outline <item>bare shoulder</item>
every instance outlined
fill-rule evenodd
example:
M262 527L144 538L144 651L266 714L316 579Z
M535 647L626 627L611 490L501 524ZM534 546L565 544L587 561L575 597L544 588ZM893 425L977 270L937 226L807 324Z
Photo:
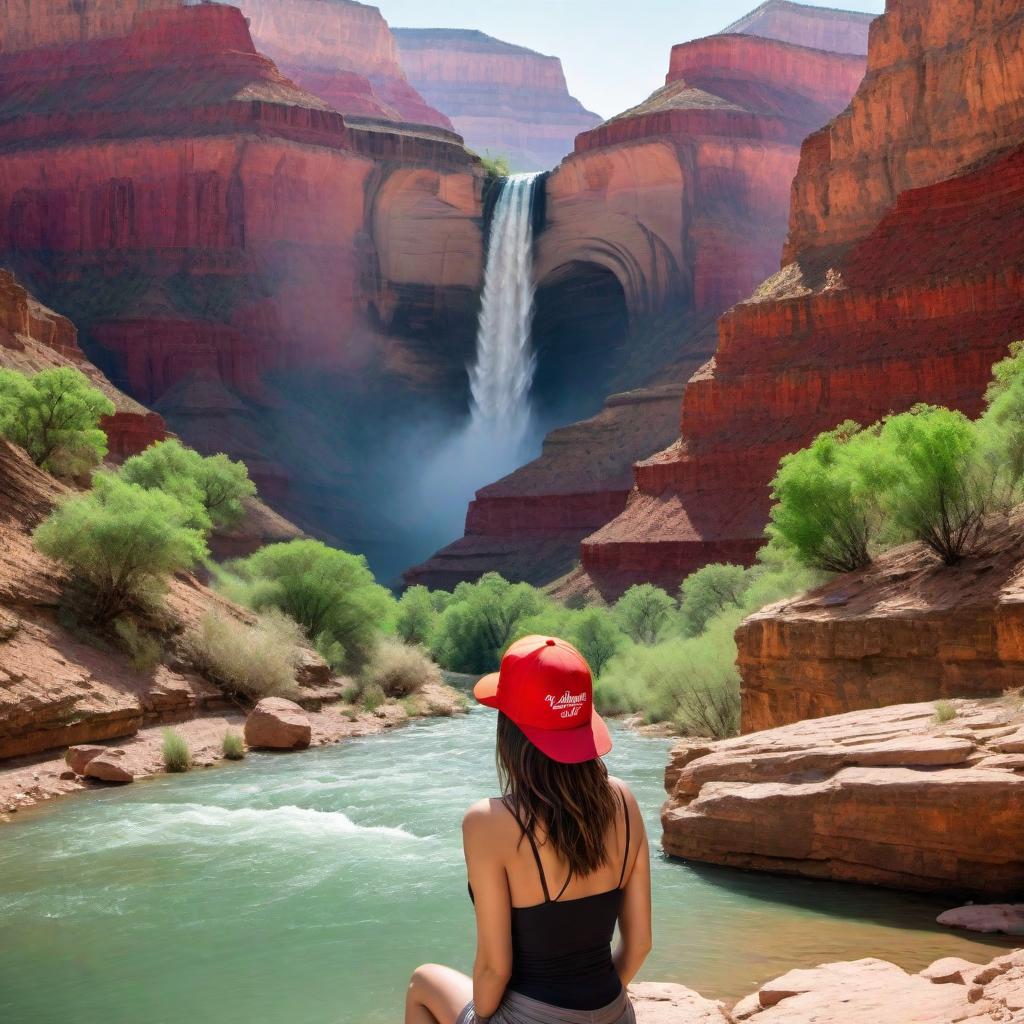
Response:
M643 816L636 798L627 783L615 776L609 776L609 781L613 787L621 792L626 800L626 804L629 809L631 822L643 828Z
M463 817L463 833L468 838L480 839L485 836L499 836L505 832L513 818L506 805L499 797L481 799L470 806Z

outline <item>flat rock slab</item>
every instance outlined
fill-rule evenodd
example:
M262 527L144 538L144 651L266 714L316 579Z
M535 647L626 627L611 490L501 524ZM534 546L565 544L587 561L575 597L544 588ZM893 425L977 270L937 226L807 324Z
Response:
M965 906L942 913L937 919L938 923L945 926L984 933L1002 933L1010 935L1024 935L1024 904L982 904Z
M705 998L698 993L684 986L673 984L651 983L632 984L629 991L636 1013L637 1024L730 1024L730 1019L722 1004Z

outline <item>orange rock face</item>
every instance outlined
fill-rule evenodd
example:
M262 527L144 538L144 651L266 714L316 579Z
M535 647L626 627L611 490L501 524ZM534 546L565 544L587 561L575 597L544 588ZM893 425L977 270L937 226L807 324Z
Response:
M576 149L546 180L546 224L536 243L537 308L533 335L538 354L536 405L544 409L543 386L554 379L563 393L592 393L597 397L583 413L597 416L551 434L538 461L479 491L468 512L465 537L406 575L409 580L443 587L493 568L513 578L545 583L572 569L584 537L622 512L630 489L630 466L639 453L655 451L676 437L680 386L714 351L713 320L775 269L785 232L790 189L804 135L847 104L865 70L863 57L833 54L748 35L726 35L675 46L666 85L641 105L578 137ZM595 556L588 548L587 567L596 570L601 557L612 563L599 577L608 592L637 578L631 566L623 572L605 548ZM659 557L645 555L644 574ZM675 586L680 581L673 567L666 576ZM600 398L614 395L599 413Z
M795 183L784 268L720 320L718 353L690 382L684 394L681 441L636 467L635 490L623 515L583 542L583 565L609 593L636 579L656 579L672 587L701 564L722 559L750 561L760 544L769 506L768 484L781 457L847 417L866 423L924 400L976 413L993 363L1024 330L1020 269L1021 242L1012 224L1024 196L1021 111L1024 70L1016 43L1024 29L1020 6L995 0L941 6L896 0L872 28L869 73L846 112L805 142Z
M432 126L451 130L452 124L446 115L428 104L408 79L399 62L395 38L377 8L348 0L239 0L238 5L249 19L253 39L258 49L273 59L281 70L300 86L317 95L343 114Z
M477 31L452 29L395 29L400 61L411 81L430 102L447 114L470 148L479 153L507 157L514 171L540 171L552 168L572 150L576 135L597 125L601 120L570 95L560 60L494 38Z
M736 867L917 890L999 895L1017 892L1024 881L1024 861L1019 837L1024 826L1024 777L997 754L999 738L1024 722L1024 716L1009 701L956 701L957 718L939 725L933 703L896 705L805 722L703 746L684 741L677 745L666 773L668 799L662 811L663 847L669 855Z
M33 291L75 319L86 351L117 385L165 415L182 438L202 450L222 450L247 460L262 491L286 513L351 544L366 538L356 519L357 472L338 436L361 429L354 401L337 398L379 387L390 409L399 395L424 392L437 404L459 404L466 360L472 349L481 263L481 171L450 133L367 123L350 125L324 101L300 89L255 49L240 11L217 4L149 10L109 4L130 17L124 33L0 54L0 253ZM24 38L63 39L30 23Z

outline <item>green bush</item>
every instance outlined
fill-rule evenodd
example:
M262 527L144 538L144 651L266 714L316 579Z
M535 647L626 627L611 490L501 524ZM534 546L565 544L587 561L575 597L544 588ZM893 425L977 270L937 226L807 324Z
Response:
M188 513L174 497L126 483L113 474L97 474L91 492L65 499L34 532L34 541L41 552L65 564L87 590L92 618L97 622L108 623L135 605L157 601L172 574L189 568L208 553L201 533L187 525Z
M393 638L384 638L380 642L363 671L361 678L363 692L376 686L389 698L403 698L419 691L429 682L441 684L442 680L439 668L429 657L422 647L408 645Z
M429 590L423 586L414 586L407 589L400 598L396 614L396 634L408 644L428 644L431 632L438 615L438 610Z
M239 733L228 730L224 735L222 739L222 748L223 756L229 760L241 760L245 758L246 754L245 743L243 737Z
M431 652L438 664L451 671L469 673L484 673L497 668L504 650L515 637L523 621L542 612L547 606L547 600L539 591L525 583L511 584L496 573L488 573L475 583L460 583L454 591L451 601L439 616L431 637Z
M881 502L897 536L908 535L925 543L948 565L956 564L964 555L973 551L985 521L995 502L995 482L991 467L987 465L976 426L961 413L935 407L919 406L910 412L888 418L881 429L878 459L891 467Z
M953 720L959 715L956 707L950 700L939 700L934 707L934 719L937 724L943 724Z
M125 480L149 489L161 490L175 497L186 507L196 509L196 525L202 528L229 528L239 523L245 515L243 500L256 494L256 488L250 479L245 463L232 461L224 454L204 457L173 438L152 445L143 452L127 460L122 467L121 474Z
M204 615L197 627L187 632L182 641L185 653L202 674L231 693L255 701L268 696L292 696L297 688L296 675L302 660L303 631L294 621L276 610L270 609L262 614L255 625L250 625L224 613L212 611Z
M711 564L690 575L682 584L680 598L680 607L684 633L689 636L696 636L703 632L709 622L714 616L731 607L740 608L752 581L752 572L733 564Z
M316 540L295 540L266 546L247 558L234 562L218 576L218 585L227 595L257 611L278 609L300 624L310 640L319 646L337 644L344 661L335 668L351 671L360 671L374 649L378 633L389 627L397 603L388 591L376 583L364 557L331 548Z
M819 435L809 447L783 457L772 485L772 507L768 532L774 543L790 550L804 566L827 572L846 572L862 568L871 562L873 545L880 527L880 513L877 495L891 482L882 477L886 467L876 462L880 448L877 430L862 431L858 424L848 421L834 430Z
M360 701L364 710L371 713L375 711L386 703L386 695L380 685L372 684L361 691L360 697Z
M162 753L163 760L166 771L172 773L178 773L187 772L192 766L190 750L185 740L176 730L169 728L163 730Z
M500 155L493 156L489 154L480 157L481 162L488 177L493 179L500 178L505 178L511 175L510 163L507 157Z
M82 476L100 463L107 452L107 437L99 425L101 418L114 414L114 404L92 385L81 372L69 367L42 370L30 378L15 371L0 369L0 434L25 449L35 464L59 476Z
M663 590L649 583L633 586L622 595L613 607L614 615L621 628L634 643L650 645L657 643L668 630L675 607L675 601Z
M580 613L571 634L572 640L587 660L595 678L600 677L611 659L622 649L626 642L625 636L615 623L610 613L604 609L590 609Z
M159 640L151 634L141 629L133 619L122 617L114 620L113 627L121 647L128 655L134 668L142 672L152 672L161 662L163 655L163 649Z

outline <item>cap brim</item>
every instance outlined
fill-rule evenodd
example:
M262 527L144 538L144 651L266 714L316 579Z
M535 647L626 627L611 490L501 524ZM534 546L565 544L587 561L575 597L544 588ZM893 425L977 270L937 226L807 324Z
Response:
M476 700L483 705L491 707L497 707L497 697L499 673L495 672L484 676L475 684L473 693Z
M519 727L528 740L550 758L561 763L580 763L596 759L608 753L613 746L607 726L599 714L595 710L592 714L590 724L577 729L567 730L552 730L523 726Z

